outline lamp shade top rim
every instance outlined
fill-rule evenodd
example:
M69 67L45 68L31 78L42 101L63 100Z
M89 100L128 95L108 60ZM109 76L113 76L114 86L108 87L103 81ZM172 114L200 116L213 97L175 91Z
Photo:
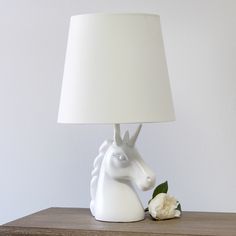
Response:
M87 13L72 15L71 18L81 17L86 16L150 16L159 17L160 19L160 15L155 13L141 12L100 12L96 13Z

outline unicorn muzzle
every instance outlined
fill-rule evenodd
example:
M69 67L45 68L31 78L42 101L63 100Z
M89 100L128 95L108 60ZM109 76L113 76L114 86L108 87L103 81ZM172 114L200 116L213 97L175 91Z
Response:
M152 189L154 187L156 180L155 174L153 173L154 174L150 175L147 176L137 183L136 183L138 187L139 188L143 191L146 191Z

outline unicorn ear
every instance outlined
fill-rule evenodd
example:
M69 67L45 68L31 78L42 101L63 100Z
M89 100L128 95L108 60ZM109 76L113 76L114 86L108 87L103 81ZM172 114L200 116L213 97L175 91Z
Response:
M128 144L129 142L129 131L127 130L124 135L123 140L123 142Z
M120 133L120 125L119 124L115 124L114 127L114 141L117 146L121 146L122 145L122 141Z

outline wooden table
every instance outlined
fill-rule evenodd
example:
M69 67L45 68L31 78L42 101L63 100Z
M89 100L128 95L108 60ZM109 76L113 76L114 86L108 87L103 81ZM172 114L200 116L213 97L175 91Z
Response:
M183 212L182 218L155 222L148 215L144 221L132 223L118 223L98 222L91 216L88 209L72 208L50 208L0 226L0 235L10 235L45 236L75 236L79 235L84 236L162 236L197 236L201 235L210 236L236 236L236 214L232 213L213 213L191 212Z

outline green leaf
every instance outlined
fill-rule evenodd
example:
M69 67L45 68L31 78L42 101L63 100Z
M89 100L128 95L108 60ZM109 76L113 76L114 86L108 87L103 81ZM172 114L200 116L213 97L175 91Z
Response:
M165 182L157 186L154 191L152 197L152 199L157 195L160 193L167 193L168 189L168 183L166 180Z
M178 201L178 205L176 209L176 210L180 210L178 211L182 212L181 205Z

